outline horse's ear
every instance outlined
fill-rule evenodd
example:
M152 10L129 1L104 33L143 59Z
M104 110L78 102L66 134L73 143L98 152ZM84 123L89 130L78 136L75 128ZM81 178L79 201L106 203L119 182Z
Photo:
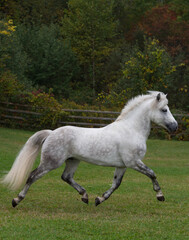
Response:
M161 97L160 93L159 92L156 98L159 103Z

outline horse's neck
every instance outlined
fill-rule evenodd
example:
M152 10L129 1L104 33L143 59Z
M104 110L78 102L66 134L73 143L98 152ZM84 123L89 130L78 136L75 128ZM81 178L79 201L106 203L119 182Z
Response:
M125 122L125 126L129 125L131 127L135 130L142 136L146 139L148 138L150 131L151 127L151 123L149 115L149 110L146 106L146 108L138 108L137 110L133 109L133 111L129 113L121 120L124 122Z

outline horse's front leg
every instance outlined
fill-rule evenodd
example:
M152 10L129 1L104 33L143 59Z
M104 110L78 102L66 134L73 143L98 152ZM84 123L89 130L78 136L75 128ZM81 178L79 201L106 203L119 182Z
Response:
M97 206L101 203L108 199L113 192L119 187L122 181L123 176L126 170L126 168L116 168L115 170L113 182L111 188L102 195L102 197L97 197L95 200L95 205Z
M133 168L138 171L146 175L147 176L152 180L153 186L154 191L156 191L156 196L159 201L165 201L165 199L162 192L158 182L156 178L156 176L154 172L149 168L140 160L138 160L136 166L134 167Z

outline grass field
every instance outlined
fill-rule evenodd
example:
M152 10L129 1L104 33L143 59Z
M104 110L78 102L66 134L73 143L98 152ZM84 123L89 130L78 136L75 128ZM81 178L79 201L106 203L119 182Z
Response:
M76 173L75 178L79 183L85 187L89 195L89 205L84 204L81 200L77 192L60 179L63 169L63 167L49 173L37 182L33 184L25 198L16 209L12 208L11 204L12 198L16 196L18 192L11 192L0 184L0 239L22 239L42 240L42 239L93 240L141 239L148 240L164 239L171 240L182 240L189 239L189 142L149 140L147 154L144 160L145 164L154 170L157 176L166 200L165 202L157 202L155 193L152 189L152 182L145 176L128 168L120 187L108 200L95 208L94 202L95 198L100 195L110 187L113 177L114 169L95 166L81 163ZM32 132L0 128L0 176L10 169L16 155Z

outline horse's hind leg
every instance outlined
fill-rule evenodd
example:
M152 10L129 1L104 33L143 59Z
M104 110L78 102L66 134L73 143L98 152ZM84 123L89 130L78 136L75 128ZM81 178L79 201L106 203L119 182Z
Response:
M40 178L50 171L49 169L45 169L44 166L40 165L40 166L31 172L29 178L28 178L26 183L23 189L18 195L18 197L13 199L12 202L12 206L15 207L25 198L25 196L27 193L32 183L33 183Z
M144 174L150 178L152 180L154 192L155 190L157 194L156 193L157 200L161 201L165 201L165 199L162 192L158 182L156 178L156 176L154 172L149 168L140 160L138 160L137 163L138 164L134 167L133 168L138 171Z
M115 170L114 177L112 185L112 187L101 196L103 197L97 197L95 200L95 205L97 206L101 203L108 199L111 195L120 185L122 181L122 179L126 170L126 168L116 168Z
M63 180L73 187L73 188L77 190L80 195L82 195L82 198L81 198L83 202L88 204L88 194L87 194L85 189L77 183L74 181L73 177L76 170L80 162L79 160L72 158L71 158L66 161L66 166L64 171L61 177L62 179Z

